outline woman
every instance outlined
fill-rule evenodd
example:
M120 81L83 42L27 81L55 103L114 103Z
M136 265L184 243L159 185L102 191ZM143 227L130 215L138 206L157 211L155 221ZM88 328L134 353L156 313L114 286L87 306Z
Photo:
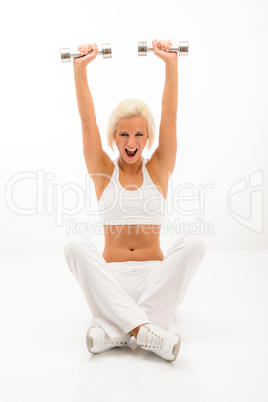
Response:
M93 243L87 239L69 242L65 249L66 262L81 286L94 318L93 325L87 332L87 348L92 353L100 353L113 347L125 345L133 335L139 346L156 354L169 361L176 360L180 346L180 335L169 332L168 329L191 281L204 256L206 248L201 239L180 236L164 255L160 247L160 230L164 215L169 178L175 166L177 146L176 129L178 94L178 60L177 53L167 52L172 42L153 40L154 54L164 61L166 74L162 103L162 110L158 146L148 162L142 155L145 146L151 147L154 139L154 121L150 111L144 102L134 99L128 99L120 103L112 114L108 128L108 142L112 149L115 142L120 156L113 162L102 148L101 139L97 125L93 101L88 85L86 66L95 59L98 50L96 44L78 46L84 57L74 59L74 73L78 107L81 120L83 139L83 148L86 165L94 184L105 235L105 246L102 256Z

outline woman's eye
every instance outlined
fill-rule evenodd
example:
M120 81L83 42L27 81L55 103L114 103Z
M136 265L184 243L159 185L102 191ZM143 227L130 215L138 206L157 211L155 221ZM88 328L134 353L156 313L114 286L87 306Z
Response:
M120 136L122 136L129 135L127 133L121 133ZM138 133L135 135L143 136L143 133Z

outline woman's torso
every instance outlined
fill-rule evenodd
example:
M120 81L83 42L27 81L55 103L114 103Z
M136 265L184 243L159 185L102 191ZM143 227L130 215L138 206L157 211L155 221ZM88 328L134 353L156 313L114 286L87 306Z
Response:
M143 261L150 260L163 260L164 256L160 246L160 235L161 225L142 225L103 225L104 230L105 242L104 250L102 255L106 262L132 261L137 260ZM146 164L147 171L152 181L157 187L161 194L166 200L168 185L168 177L166 172L161 172L157 162L152 157ZM114 172L115 166L112 160L108 165L103 175L93 178L97 200L99 201L105 189L108 185ZM127 176L119 168L119 183L123 188L127 187L128 192L132 190L131 184L133 187L133 191L142 186L143 180L143 173L141 168L138 174L132 177Z

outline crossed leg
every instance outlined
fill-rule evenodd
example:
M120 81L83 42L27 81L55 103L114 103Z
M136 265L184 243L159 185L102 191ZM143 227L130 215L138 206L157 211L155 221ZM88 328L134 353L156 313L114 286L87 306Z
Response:
M166 328L174 317L177 307L184 298L191 281L201 263L206 250L205 244L200 238L180 236L167 251L166 256L151 273L145 289L136 303L131 297L118 283L110 266L103 258L94 244L86 239L82 241L71 241L65 248L65 256L66 262L81 286L95 320L105 330L109 337L118 337L130 333L136 337L140 327L146 323L152 323Z
M165 257L152 273L145 289L138 300L137 305L143 309L150 320L150 322L164 328L168 329L176 312L177 306L181 304L186 294L190 284L201 263L206 251L206 246L200 238L180 236L172 245L168 250ZM145 324L142 324L129 332L136 337L140 327Z

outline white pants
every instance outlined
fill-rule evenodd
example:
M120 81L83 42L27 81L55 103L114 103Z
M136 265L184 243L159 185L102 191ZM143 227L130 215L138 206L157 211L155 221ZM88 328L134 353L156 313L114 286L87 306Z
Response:
M183 299L191 281L200 265L206 250L205 244L201 238L180 236L168 250L163 260L114 262L107 263L91 240L86 239L70 241L64 248L65 260L81 287L93 316L92 325L101 326L110 338L123 336L139 325L146 323L156 324L162 328L168 330L176 313L176 309Z

